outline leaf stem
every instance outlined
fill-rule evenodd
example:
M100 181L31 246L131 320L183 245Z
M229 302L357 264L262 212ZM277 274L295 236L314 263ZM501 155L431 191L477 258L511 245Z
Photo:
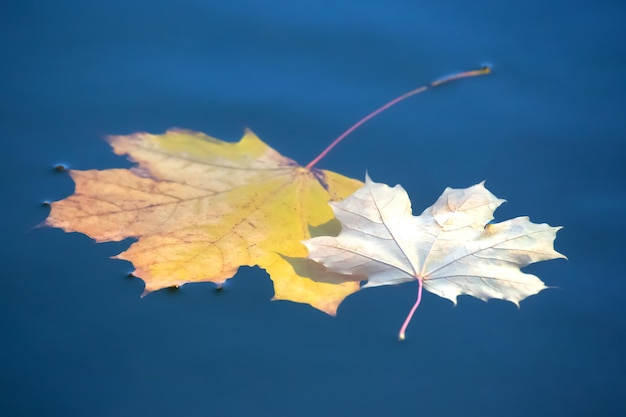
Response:
M406 318L400 330L398 338L400 342L401 341L405 340L405 332L415 312L421 301L422 294L423 290L423 283L421 278L418 278L418 290L417 299L415 303Z
M464 78L488 74L492 71L489 66L485 66L479 69L457 73L437 80L431 83L408 92L390 101L367 115L358 121L338 137L334 141L306 166L307 169L311 169L315 165L323 158L339 143L347 136L363 124L377 115L396 104L410 97L423 92L427 90L452 81Z

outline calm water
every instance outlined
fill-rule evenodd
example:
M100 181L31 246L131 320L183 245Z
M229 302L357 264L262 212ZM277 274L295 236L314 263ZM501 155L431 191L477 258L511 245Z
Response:
M39 1L4 1L0 15L2 172L2 250L0 414L8 416L382 416L626 416L626 286L624 249L626 192L625 58L624 53L626 6L617 1L371 1L228 1ZM261 270L246 267L218 294L208 285L189 285L176 292L160 291L140 300L142 281L126 278L131 265L109 259L130 243L96 244L81 235L33 227L45 219L48 211L40 202L64 198L74 190L69 178L50 169L58 162L80 169L130 166L110 151L102 136L140 131L159 132L174 126L200 130L229 141L238 139L246 126L285 155L306 163L354 121L398 94L450 73L475 67L490 62L495 74L451 84L406 102L364 126L319 165L361 179L367 169L374 181L403 184L411 196L416 213L432 203L446 186L465 187L484 179L495 194L510 201L495 213L498 220L526 214L536 221L565 226L555 244L570 259L537 264L528 269L554 288L525 300L519 310L509 303L460 297L458 306L427 293L402 344L395 335L414 299L415 285L366 290L347 299L334 319L303 305L271 301L271 282Z

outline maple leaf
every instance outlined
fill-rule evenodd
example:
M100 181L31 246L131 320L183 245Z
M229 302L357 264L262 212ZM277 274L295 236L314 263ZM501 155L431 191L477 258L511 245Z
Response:
M76 184L74 195L53 203L46 225L86 234L98 242L117 241L130 237L139 239L115 258L133 262L136 275L145 281L145 293L164 288L194 282L214 282L220 284L235 274L240 265L259 266L267 271L274 284L275 298L309 304L329 314L335 314L338 305L348 295L358 290L358 280L335 284L338 278L318 267L300 261L296 272L290 258L306 258L306 248L299 242L310 237L310 229L325 224L334 217L328 202L342 199L361 186L361 182L330 171L302 167L292 160L282 156L249 131L236 143L225 142L197 132L171 130L162 135L140 133L127 136L112 136L107 139L117 155L128 154L138 165L130 170L121 169L69 171Z
M171 130L162 135L142 133L125 136L112 136L108 138L116 154L126 154L138 165L129 170L123 169L69 171L76 185L74 195L51 204L51 212L43 225L62 228L66 231L83 233L100 242L137 238L136 242L115 258L132 262L135 268L134 274L145 281L145 294L166 287L177 287L190 282L213 282L219 285L234 275L240 266L259 266L267 271L274 284L275 298L309 304L333 316L338 306L346 296L359 290L359 283L364 277L352 274L346 276L340 275L307 258L307 251L302 242L313 234L328 235L334 233L333 214L328 202L341 200L363 185L360 181L314 167L323 157L349 134L368 120L399 102L432 88L455 80L491 73L488 66L479 69L453 74L401 95L362 118L336 139L320 154L304 167L276 152L248 130L239 143L224 142L198 132Z
M520 217L494 224L490 223L495 209L505 201L497 198L481 183L465 189L446 189L436 202L419 216L412 216L410 200L405 190L399 184L392 188L384 184L375 183L367 175L365 185L343 201L330 203L342 229L338 236L318 236L303 242L308 248L309 258L340 274L366 276L368 280L364 287L398 284L415 280L419 283L417 300L402 327L399 336L402 341L407 326L421 299L422 288L456 303L458 295L465 294L485 300L492 298L507 300L519 305L521 300L546 288L543 282L534 275L522 272L520 268L535 262L566 257L554 250L553 242L560 227L532 223L528 217Z

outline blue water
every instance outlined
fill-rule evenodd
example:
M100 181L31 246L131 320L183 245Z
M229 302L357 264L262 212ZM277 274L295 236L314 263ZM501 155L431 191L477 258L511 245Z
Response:
M626 286L624 249L626 192L625 69L626 5L617 1L334 1L54 1L4 1L0 13L0 134L4 147L0 171L3 189L0 312L1 345L0 415L7 416L499 416L626 416ZM210 284L187 285L178 291L160 291L140 300L143 282L126 277L131 265L109 259L130 243L96 244L84 236L53 229L30 230L48 216L43 201L63 199L74 190L70 178L51 169L58 162L80 169L130 166L110 151L102 136L143 131L158 133L175 126L202 131L226 140L237 140L247 126L283 154L305 164L357 119L397 95L452 72L476 68L487 62L493 66L494 74L446 85L402 104L362 127L321 162L319 166L363 179L366 168L374 180L405 186L417 213L432 203L446 186L465 187L483 180L497 196L510 201L496 212L497 220L528 214L533 221L565 226L555 244L570 260L548 261L527 268L553 287L522 302L520 310L510 303L461 297L458 306L427 293L402 344L395 340L398 329L415 298L415 285L370 289L347 298L335 319L304 305L269 301L273 286L263 271L246 267L218 294Z

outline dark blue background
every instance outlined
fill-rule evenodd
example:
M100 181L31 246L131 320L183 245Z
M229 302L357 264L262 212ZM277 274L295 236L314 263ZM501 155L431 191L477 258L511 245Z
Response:
M2 181L2 249L0 414L4 416L297 416L626 416L626 287L624 250L626 191L625 59L626 7L620 1L318 1L19 1L3 1L0 14ZM60 161L78 169L130 166L110 151L102 136L143 131L158 133L175 126L202 131L226 140L238 140L246 125L283 154L305 164L354 121L395 96L448 73L492 63L495 74L447 85L410 100L363 126L319 165L361 179L366 169L376 181L403 185L411 195L416 213L432 203L446 186L466 187L484 179L495 194L510 201L497 211L497 220L528 214L533 221L563 226L555 246L570 259L537 264L527 268L555 288L525 300L519 310L510 303L461 297L458 306L427 293L403 343L396 342L396 334L415 297L415 284L366 290L346 299L335 319L304 305L269 301L273 289L265 273L255 268L243 268L220 294L209 284L188 285L175 292L163 290L140 300L143 282L125 277L131 265L108 259L130 243L96 244L84 236L53 229L29 230L45 219L48 211L40 202L64 198L73 191L71 179L50 169Z

